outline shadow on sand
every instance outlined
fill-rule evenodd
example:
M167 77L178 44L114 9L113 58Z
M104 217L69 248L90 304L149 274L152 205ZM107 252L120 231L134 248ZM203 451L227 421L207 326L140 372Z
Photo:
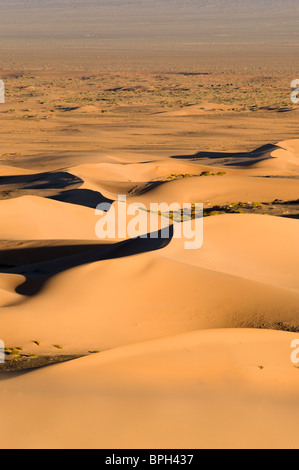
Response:
M109 260L131 256L161 249L169 244L173 236L173 227L169 226L169 234L167 228L151 234L147 234L147 238L140 237L115 243L73 244L67 244L67 241L63 242L57 246L49 246L24 248L4 250L0 251L0 273L8 273L24 275L26 277L26 281L16 288L16 292L22 295L28 296L32 296L39 292L45 282L54 275L69 269L86 264L104 260Z

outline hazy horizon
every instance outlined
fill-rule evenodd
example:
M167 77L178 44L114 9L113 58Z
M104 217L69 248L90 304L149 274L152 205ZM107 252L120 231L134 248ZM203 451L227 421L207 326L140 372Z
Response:
M111 45L124 46L128 44L140 45L153 44L170 44L235 43L263 43L296 44L299 32L299 5L297 0L251 0L250 4L243 0L150 0L146 1L130 0L82 0L0 0L0 43L2 48L14 45L24 47L33 41L36 47L44 44L56 46L70 43L94 47Z

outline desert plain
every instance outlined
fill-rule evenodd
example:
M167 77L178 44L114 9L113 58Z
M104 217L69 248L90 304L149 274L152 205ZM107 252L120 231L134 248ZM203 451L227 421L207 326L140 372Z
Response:
M299 394L299 368L291 359L291 343L299 338L299 193L299 106L291 102L291 81L296 78L295 55L297 44L264 44L213 44L145 47L140 45L121 47L42 47L17 49L13 43L5 44L2 54L0 77L5 83L5 103L0 104L0 338L5 342L5 363L0 365L0 448L298 448ZM97 204L104 203L117 210L118 195L126 195L126 204L142 204L148 211L151 203L203 203L203 246L197 250L186 250L182 239L156 237L99 239L95 233ZM161 223L166 223L161 214L155 214Z

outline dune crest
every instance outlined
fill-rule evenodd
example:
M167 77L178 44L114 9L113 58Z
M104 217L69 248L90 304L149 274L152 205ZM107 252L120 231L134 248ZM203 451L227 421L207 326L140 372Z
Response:
M48 447L143 447L166 448L190 446L198 448L229 447L291 447L295 443L298 385L297 370L290 361L291 345L299 330L298 250L299 222L295 211L298 203L298 141L286 141L245 153L202 152L192 155L146 158L120 154L54 171L24 173L4 167L0 208L0 307L1 335L12 352L17 345L20 363L38 354L38 358L87 356L65 364L59 364L1 381L0 396L8 406L3 409L1 446ZM174 238L173 220L148 212L153 202L202 204L212 212L203 221L203 247L197 250L185 250L184 239ZM98 216L115 212L117 233L119 211L132 203L142 206L143 237L124 236L107 239L97 237L95 206L105 204ZM221 213L222 204L227 208L244 207L253 213ZM160 225L155 237L150 237L149 218L153 216ZM15 427L23 429L30 416L36 424L25 433L13 434ZM279 216L274 212L276 199L282 204ZM119 195L126 195L126 204L118 206ZM169 235L163 239L161 229L169 226ZM17 390L22 390L22 399L17 399ZM284 430L286 424L290 430L287 438Z
M208 330L128 346L38 371L1 382L0 397L7 405L2 413L2 422L6 433L2 433L1 446L7 448L16 447L59 448L157 448L291 448L297 445L297 423L298 371L289 362L290 343L297 335L287 333L250 330ZM16 423L23 428L33 418L37 426L26 427L27 431L13 436ZM12 420L9 406L13 406L17 420ZM22 399L16 399L18 390L22 390ZM47 422L47 433L41 433L45 422Z

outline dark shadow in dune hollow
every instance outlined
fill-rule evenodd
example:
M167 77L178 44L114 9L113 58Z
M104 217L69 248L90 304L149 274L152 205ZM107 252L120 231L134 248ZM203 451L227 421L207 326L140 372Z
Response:
M0 180L0 186L7 185L13 185L21 189L33 190L36 189L63 189L70 186L79 185L83 184L83 180L67 172L60 171L58 172L47 172L43 173L22 175L10 176L2 176Z
M85 189L73 189L64 191L63 191L56 195L48 197L50 199L62 202L67 203L84 206L90 208L95 209L98 205L103 203L108 204L111 206L114 201L105 197L99 192L91 190Z
M169 244L173 236L173 227L169 225L169 234L167 227L154 233L148 234L147 238L140 237L116 243L106 244L91 244L50 246L3 250L0 253L0 273L7 273L20 274L26 276L26 281L16 288L16 292L22 295L28 296L32 296L39 292L47 280L54 275L69 269L86 264L104 260L109 260L131 256L161 249Z
M170 158L179 159L185 159L202 164L214 165L227 166L249 166L262 161L273 158L270 153L280 148L279 146L271 144L267 144L253 151L249 152L234 153L222 152L199 152L194 155L189 155L173 156Z
M114 201L105 197L99 192L87 189L78 189L83 185L83 180L65 171L49 172L36 174L9 176L4 176L0 178L0 197L7 199L28 195L42 197L63 202L82 206L95 209L101 203L106 203L111 205Z

